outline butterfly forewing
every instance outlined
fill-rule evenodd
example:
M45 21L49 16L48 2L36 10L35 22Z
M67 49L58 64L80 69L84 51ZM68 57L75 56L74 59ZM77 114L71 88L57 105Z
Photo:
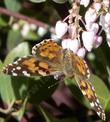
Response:
M62 47L57 44L57 43L50 39L45 39L47 40L44 40L40 43L35 45L32 49L32 54L36 56L37 56L37 57L50 62L50 63L54 63L54 65L57 64L57 65L61 63L60 61L61 57L61 53L63 49L62 48Z
M4 66L3 72L10 75L17 76L30 76L39 75L46 76L51 74L51 72L55 72L55 70L53 71L51 67L51 65L50 65L46 62L38 59L33 56L25 56L21 58L20 58L16 61L11 64L10 64L5 67Z
M51 65L51 70L50 74L53 75L55 74L56 76L56 72L58 75L58 73L62 74L62 64L61 66L62 62L61 57L63 48L57 44L57 43L50 39L46 39L44 40L40 43L35 45L32 49L32 54L39 59L45 61L50 65Z

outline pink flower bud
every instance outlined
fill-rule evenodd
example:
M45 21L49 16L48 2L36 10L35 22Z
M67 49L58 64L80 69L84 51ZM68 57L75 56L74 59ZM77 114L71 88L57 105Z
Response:
M80 46L80 44L78 40L76 39L73 40L69 39L64 39L62 42L62 46L65 50L65 48L72 50L75 54Z
M24 37L26 37L28 34L30 30L30 26L27 22L23 27L21 31L21 35Z
M85 5L83 6L86 7L89 5L90 1L91 0L81 0L80 3L81 5Z
M97 36L95 42L94 43L94 47L97 48L101 45L102 41L102 37L101 36Z
M94 31L94 32L96 35L99 29L99 25L96 23L90 23L92 24L87 24L86 27L87 30L90 31Z
M66 22L58 21L57 22L55 28L56 36L57 34L58 38L62 38L60 37L64 36L65 32L66 33L68 29L68 24Z
M47 30L45 28L41 27L39 27L37 32L40 37L46 34Z
M110 46L110 33L109 33L107 34L106 35L107 41L109 48Z
M109 33L110 29L109 30L110 26L109 28L110 24L109 21L110 19L109 14L105 14L107 15L102 15L100 16L100 20L99 24L101 25L103 30L107 33ZM106 16L106 17L105 18L105 16Z
M97 33L99 29L99 25L97 23L93 23L91 28L92 32L93 30L95 34Z
M105 16L105 21L109 26L110 24L110 13L107 13Z
M85 15L85 19L86 23L88 23L95 22L95 21L97 18L97 14L95 10L96 9L90 8L89 7L88 11L86 11Z
M110 1L108 0L103 0L103 4L107 7L109 7L110 3Z
M21 26L17 23L14 23L12 26L13 31L14 30L18 30L20 27Z
M91 51L93 47L95 39L95 34L92 30L91 32L84 31L82 34L82 38L84 46L88 51Z
M94 5L95 10L98 12L101 8L101 3L99 3L95 2Z
M86 53L86 52L85 48L81 47L83 48L78 49L77 54L78 56L84 58Z

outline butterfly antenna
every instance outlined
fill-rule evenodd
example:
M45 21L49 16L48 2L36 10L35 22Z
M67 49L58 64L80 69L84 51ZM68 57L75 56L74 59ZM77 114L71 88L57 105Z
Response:
M57 79L57 82L56 82L48 87L49 88L51 88L57 85L63 85L64 83L64 75L60 75L60 76L56 78L56 76L53 78ZM58 79L59 79L59 80L58 81Z
M57 82L53 84L48 87L49 89L59 84L59 81L57 81Z

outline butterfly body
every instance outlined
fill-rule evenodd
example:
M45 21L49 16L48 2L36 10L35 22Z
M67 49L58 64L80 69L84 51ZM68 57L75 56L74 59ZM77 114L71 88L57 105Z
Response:
M83 95L87 98L90 103L90 104L94 109L100 118L104 120L106 119L104 111L101 106L99 101L96 95L94 87L93 87L89 81L90 73L90 72L86 63L83 59L74 54L71 50L67 49L64 49L52 40L51 39L47 39L38 44L35 45L32 49L32 55L20 58L15 62L4 67L3 72L7 74L15 76L19 76L23 75L25 76L40 75L44 76L64 74L66 77L73 78L75 79Z

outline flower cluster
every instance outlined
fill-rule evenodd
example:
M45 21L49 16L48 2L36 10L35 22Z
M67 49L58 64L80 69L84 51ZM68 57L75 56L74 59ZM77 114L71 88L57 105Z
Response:
M93 48L98 48L101 44L103 39L100 32L105 31L106 35L106 39L109 46L110 46L110 14L108 11L110 5L110 1L108 0L93 0L92 5L90 2L90 0L80 0L80 2L79 2L76 0L75 0L72 5L72 7L69 11L69 15L62 21L57 21L55 29L57 37L62 39L62 47L64 48L68 48L70 49L79 56L84 57L87 50L88 51L90 52ZM89 6L87 10L83 16L79 14L80 9L82 4L85 7ZM82 27L79 23L80 21L83 25ZM91 5L89 5L90 3Z

